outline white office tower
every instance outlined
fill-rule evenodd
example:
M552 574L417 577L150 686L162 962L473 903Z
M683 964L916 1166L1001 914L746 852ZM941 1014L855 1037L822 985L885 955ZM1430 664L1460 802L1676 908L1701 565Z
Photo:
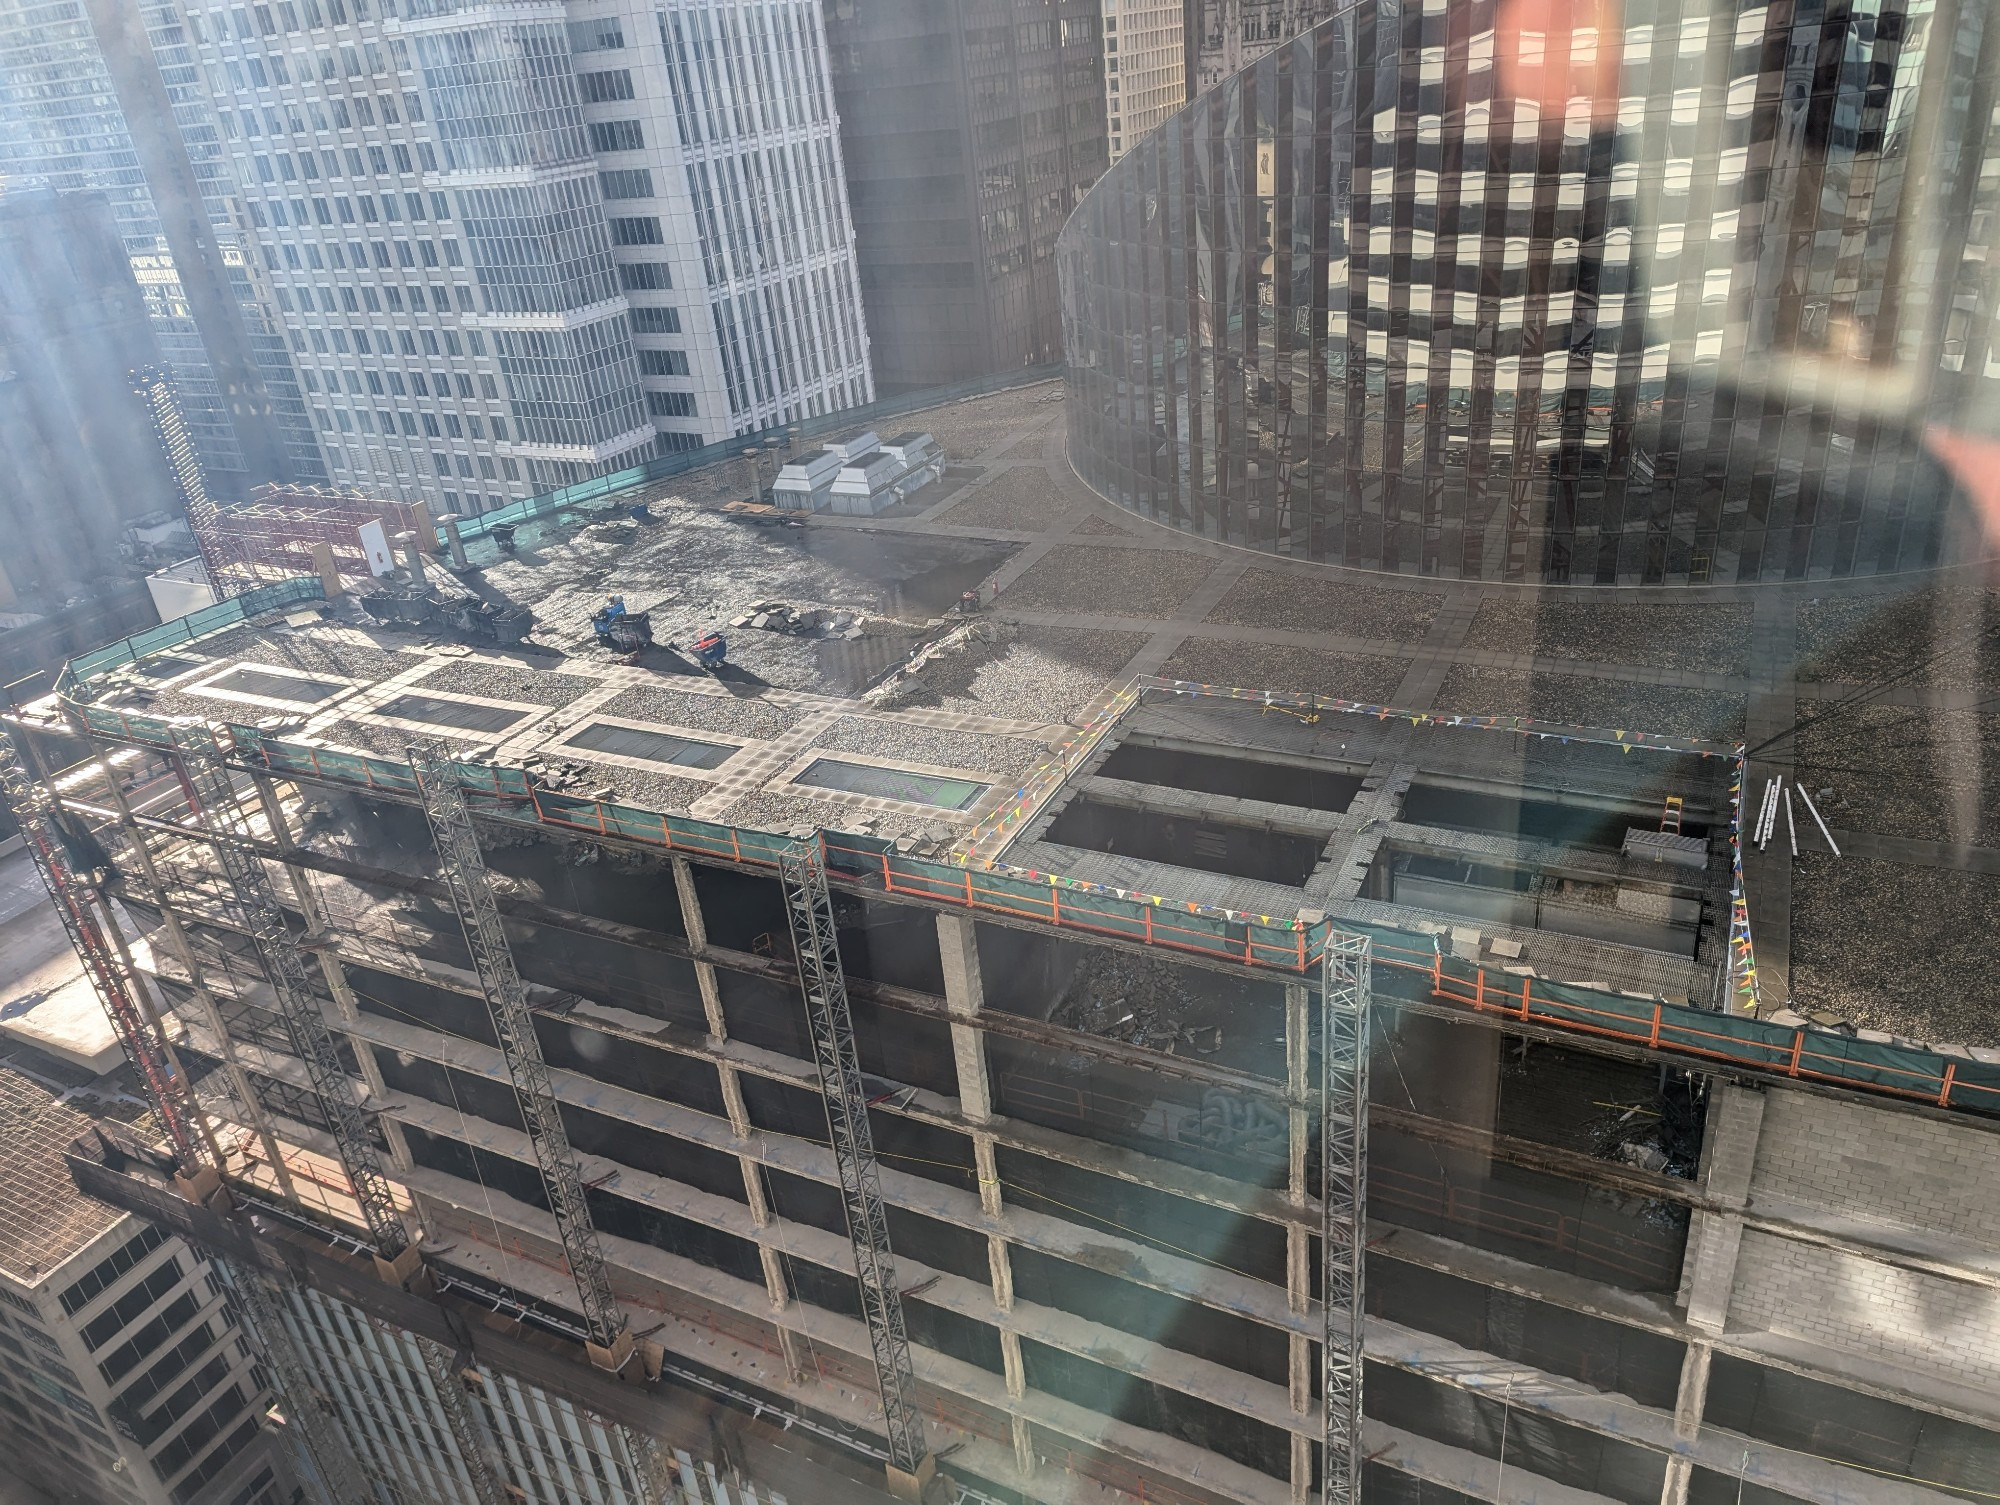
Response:
M216 127L173 0L0 0L0 188L33 185L106 194L147 304L152 331L173 374L181 409L212 493L236 498L261 481L323 481L321 458L286 349L232 222L232 178L219 159Z
M242 199L243 227L259 244L337 483L472 512L740 433L867 400L872 394L818 8L812 0L711 0L654 8L521 0L297 0L222 6L191 0L187 16L218 104Z
M1186 103L1186 8L1183 0L1103 0L1103 36L1109 159L1114 162Z

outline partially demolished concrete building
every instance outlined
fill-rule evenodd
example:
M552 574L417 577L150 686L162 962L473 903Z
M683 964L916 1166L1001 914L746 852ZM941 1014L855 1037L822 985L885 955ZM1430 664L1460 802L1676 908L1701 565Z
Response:
M630 1499L644 1436L793 1501L870 1498L882 1485L1003 1501L1369 1502L1942 1502L2000 1489L1999 1065L1938 988L1836 976L1815 949L1829 924L1865 948L1872 903L1820 853L1794 863L1745 839L1745 789L1830 759L1815 743L1744 759L1745 721L1801 711L1797 641L1828 630L1820 596L1560 597L1266 565L1120 517L1068 477L1056 410L1034 388L927 416L953 466L892 514L759 532L707 511L698 477L645 500L668 527L555 515L519 529L516 555L467 539L486 589L537 612L537 641L502 651L370 619L301 580L75 664L58 697L13 722L88 736L87 755L53 782L66 818L101 843L120 903L154 923L148 975L248 1223L188 1203L130 1142L78 1153L84 1184L225 1243L284 1251L295 1329L309 1304L447 1349L478 1400L470 1431L436 1425L435 1448L488 1452L492 1485L537 1496L502 1393L512 1383L573 1407L581 1496ZM767 597L856 609L860 640L733 631L727 670L703 675L668 644ZM821 867L856 1078L826 1067L816 981L785 862ZM340 1167L358 1122L430 1276L377 1278L383 1245ZM1361 1287L1358 1448L1324 1395L1343 1312L1321 1298L1345 1249ZM1850 865L1922 867L1861 780L1827 813ZM653 606L657 644L630 663L585 645L584 607L604 588ZM442 1405L413 1346L375 1411ZM1362 1000L1361 1060L1342 1063L1323 988ZM1947 910L1995 869L1931 853ZM339 1070L326 1074L287 998L302 979ZM880 1343L885 1288L907 1341L907 1385ZM355 1448L374 1498L397 1484L393 1451ZM624 1326L600 1329L587 1267L595 1259ZM1901 597L1875 582L1840 609L1893 614ZM868 1273L867 1209L875 1208L894 1266ZM1694 669L1669 655L1703 633L1729 642ZM569 1168L551 1168L542 1102L554 1102ZM475 898L449 833L476 831ZM1330 1096L1360 1088L1360 1146ZM1599 613L1583 653L1560 635L1582 609ZM1781 643L1763 629L1771 598L1800 625ZM546 1100L521 1085L524 1051L541 1060ZM581 1207L599 1255L565 1236ZM495 984L493 932L519 978ZM868 1163L850 1169L857 1099ZM245 883L283 911L275 936ZM897 1469L913 1427L924 1467ZM975 587L984 611L941 616Z

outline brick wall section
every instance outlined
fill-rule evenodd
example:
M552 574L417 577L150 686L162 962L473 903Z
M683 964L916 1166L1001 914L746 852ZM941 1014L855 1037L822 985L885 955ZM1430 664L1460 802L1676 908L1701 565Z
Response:
M1986 1253L2000 1247L2000 1131L1967 1123L1941 1121L1871 1105L1776 1089L1769 1092L1752 1182L1752 1212L1763 1201L1791 1203L1854 1219L1913 1230L1929 1238L1956 1241Z
M2000 1392L2000 1292L1990 1287L1939 1278L1823 1247L1747 1230L1743 1234L1729 1314L1730 1328L1757 1328L1941 1375L1993 1393Z

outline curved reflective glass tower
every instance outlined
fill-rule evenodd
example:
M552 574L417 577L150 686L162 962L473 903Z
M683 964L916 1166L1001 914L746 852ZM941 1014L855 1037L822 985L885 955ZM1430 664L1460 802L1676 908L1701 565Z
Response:
M2000 20L1974 1L1889 0L1877 9L1792 0L1740 9L1706 0L1365 0L1276 50L1182 111L1112 169L1083 201L1060 240L1074 465L1101 494L1162 524L1266 551L1413 575L1589 584L1681 584L1838 577L1924 568L1982 553L1937 436L2000 434L1994 279L1985 264L2000 197L1995 111Z

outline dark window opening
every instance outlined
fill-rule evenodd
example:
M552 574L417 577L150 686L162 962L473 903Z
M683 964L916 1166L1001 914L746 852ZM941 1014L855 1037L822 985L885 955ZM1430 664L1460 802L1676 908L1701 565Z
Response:
M1118 746L1097 772L1106 777L1196 792L1257 800L1337 813L1345 812L1362 782L1362 776L1332 767L1295 765L1213 753L1201 753L1129 741Z
M1050 827L1047 838L1052 843L1295 887L1302 886L1319 862L1326 839L1295 835L1199 817L1164 818L1153 812L1120 807L1086 794L1073 798Z

